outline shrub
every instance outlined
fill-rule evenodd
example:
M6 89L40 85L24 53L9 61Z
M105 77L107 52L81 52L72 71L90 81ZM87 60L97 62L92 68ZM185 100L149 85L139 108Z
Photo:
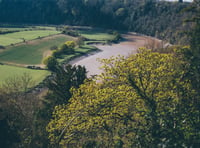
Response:
M69 41L65 42L65 45L69 48L75 48L76 44L76 42L74 41Z
M54 71L55 71L56 67L58 64L58 63L55 57L51 56L47 57L43 60L43 62L47 67L49 70Z
M0 44L0 49L5 49L5 47L1 45Z
M59 48L55 45L54 45L50 47L50 50L55 50Z
M75 41L69 41L65 42L60 48L59 51L60 53L69 54L73 54L74 53L74 49L76 45Z
M76 44L80 47L82 45L84 45L84 41L87 39L81 36L77 38L79 39L76 40Z
M59 58L61 54L60 50L53 50L52 52L52 56L56 58Z

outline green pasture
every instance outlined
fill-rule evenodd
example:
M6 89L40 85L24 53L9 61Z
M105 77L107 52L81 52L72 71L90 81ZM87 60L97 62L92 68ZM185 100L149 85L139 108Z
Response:
M56 28L57 27L45 26L27 26L23 27L0 27L0 32L8 32L9 31L14 32L17 31L15 32L20 31L26 31L41 30L54 30L55 32Z
M13 77L17 76L21 76L25 73L29 74L32 78L32 79L35 83L36 84L37 84L43 80L46 76L50 75L50 72L45 70L35 70L19 67L4 65L0 65L0 84L4 82L5 80L10 78Z
M114 35L106 33L106 32L99 30L81 30L77 32L80 32L78 33L85 37L91 40L112 40L114 37Z
M23 31L11 33L5 34L0 34L0 45L4 46L8 46L9 45L18 43L31 40L39 38L48 36L56 34L58 34L61 32L54 30L33 30L31 31Z
M37 30L56 30L56 27L48 26L33 26L30 28Z
M74 38L64 35L60 35L47 39L38 39L34 41L32 42L34 43L27 43L29 44L23 43L25 44L15 46L11 46L3 51L4 52L0 52L0 62L14 63L21 64L31 65L40 64L42 63L42 60L45 55L45 51L46 52L50 51L50 48L54 46L59 46L65 42L69 40L73 40Z
M62 63L63 62L67 62L75 58L83 55L93 51L97 51L98 49L95 47L88 45L83 45L75 49L75 53L74 54L66 55L62 55L61 58L58 58L58 62Z
M84 54L85 53L86 53L97 50L97 48L93 46L87 45L83 45L75 49L75 52L79 52Z
M27 27L28 28L12 28L0 27L0 32L5 32L12 31L10 32L19 31L25 31L31 29Z

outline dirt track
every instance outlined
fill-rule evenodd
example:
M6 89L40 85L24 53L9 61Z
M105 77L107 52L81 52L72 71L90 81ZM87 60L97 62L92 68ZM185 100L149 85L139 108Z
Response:
M101 74L99 73L103 72L98 68L102 65L96 60L98 59L102 59L109 58L112 56L116 56L120 55L127 56L130 54L134 54L136 53L138 48L141 47L147 46L148 43L149 45L151 40L152 41L157 43L161 42L158 40L150 37L138 35L134 33L123 34L124 41L118 44L106 45L94 45L102 51L97 53L93 55L91 55L85 56L74 60L70 62L70 64L79 65L85 66L88 72L88 76Z

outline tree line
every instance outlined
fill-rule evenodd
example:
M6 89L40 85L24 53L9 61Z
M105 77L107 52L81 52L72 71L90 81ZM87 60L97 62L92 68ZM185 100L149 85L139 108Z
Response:
M181 10L189 5L188 3L172 3L154 0L123 0L119 1L113 0L50 0L10 0L2 0L0 3L0 17L1 23L28 24L56 24L79 25L84 25L107 28L134 31L140 33L144 33L147 35L155 36L162 39L167 39L172 43L176 42L177 43L182 42L183 44L186 40L184 35L181 29L189 27L186 25L182 25L183 19L187 17L189 13L185 14L181 14Z

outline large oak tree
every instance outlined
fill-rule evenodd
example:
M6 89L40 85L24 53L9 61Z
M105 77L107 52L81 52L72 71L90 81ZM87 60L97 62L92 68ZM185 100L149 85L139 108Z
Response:
M79 89L74 89L72 97L67 105L60 105L55 107L53 118L47 128L51 142L56 145L62 147L148 147L166 146L171 147L196 146L198 143L193 136L199 134L191 121L199 122L198 116L198 111L192 99L196 94L191 85L190 81L184 78L189 66L180 55L180 50L176 49L174 53L166 54L155 53L144 49L135 55L131 55L127 58L120 57L102 60L105 65L102 68L106 71L95 80L91 80L82 85Z

